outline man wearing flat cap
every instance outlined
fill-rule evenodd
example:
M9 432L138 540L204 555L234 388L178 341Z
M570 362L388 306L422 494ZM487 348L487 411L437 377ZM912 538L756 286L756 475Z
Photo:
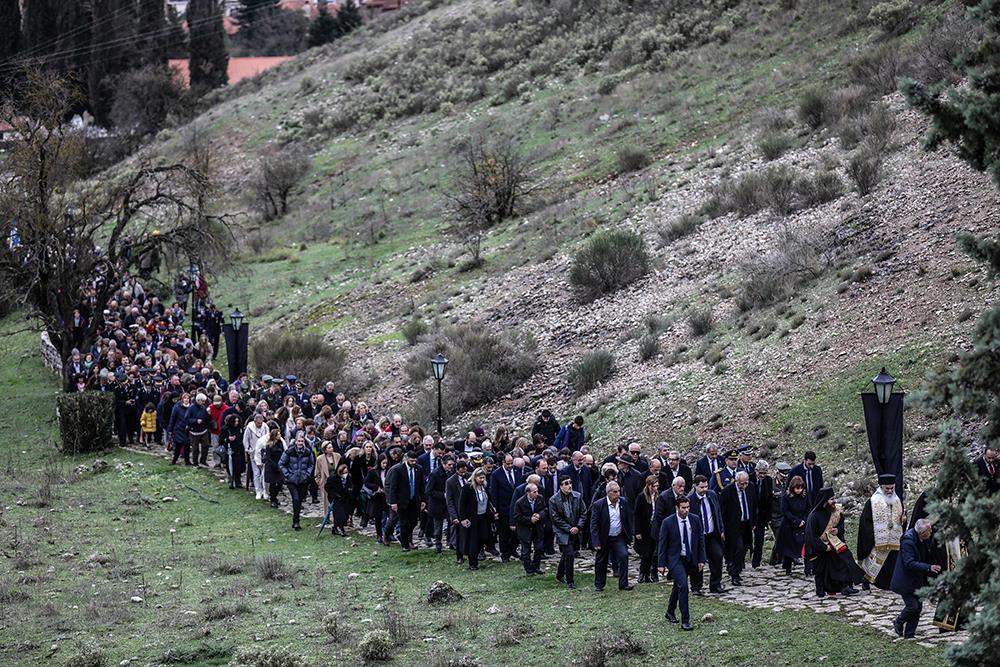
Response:
M906 517L902 502L895 492L896 476L890 473L878 475L879 487L865 504L858 527L857 558L865 576L862 586L867 591L873 582L880 589L889 590L900 546L900 540L906 526Z

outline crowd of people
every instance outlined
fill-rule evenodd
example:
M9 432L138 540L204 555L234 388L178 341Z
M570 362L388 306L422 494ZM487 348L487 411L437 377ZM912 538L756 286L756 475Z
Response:
M720 594L727 586L742 586L744 567L781 566L790 576L795 567L814 577L817 596L857 594L856 585L890 588L904 597L904 610L896 624L899 635L913 637L920 608L915 592L946 564L933 562L927 514L906 520L892 475L882 475L861 519L856 560L847 544L843 512L812 451L794 466L756 459L751 445L723 450L710 442L693 465L667 443L646 451L639 442L620 443L614 452L601 458L588 442L582 415L561 424L549 410L541 410L529 433L517 434L501 426L490 433L479 427L453 440L395 414L384 415L339 391L333 380L312 388L295 376L224 379L213 365L219 339L210 322L222 320L210 303L200 307L202 333L189 336L185 327L186 301L165 306L133 278L128 278L108 304L83 303L77 313L82 320L102 306L104 326L92 347L75 351L65 364L66 391L108 391L115 395L115 430L120 443L167 448L173 464L224 467L230 489L245 489L275 508L284 492L292 499L292 529L300 530L304 502L324 510L334 535L346 536L348 528L372 526L379 544L398 544L404 553L421 547L454 553L455 562L476 571L488 554L504 563L518 558L527 576L543 575L542 560L558 557L555 579L571 589L576 587L575 561L584 549L594 552L596 591L605 589L609 568L621 591L633 590L628 559L638 557L638 584L672 581L667 620L690 630L689 595ZM996 450L988 450L978 465L992 493L997 489ZM765 559L765 543L769 529L774 542Z

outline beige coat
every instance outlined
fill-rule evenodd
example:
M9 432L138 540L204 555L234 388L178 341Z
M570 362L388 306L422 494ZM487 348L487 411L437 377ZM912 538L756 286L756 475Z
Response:
M333 454L334 461L332 465L329 462L325 453L317 457L314 472L314 478L318 486L322 502L322 506L325 512L329 505L329 503L325 489L325 484L330 475L335 473L341 459L341 455L335 451Z

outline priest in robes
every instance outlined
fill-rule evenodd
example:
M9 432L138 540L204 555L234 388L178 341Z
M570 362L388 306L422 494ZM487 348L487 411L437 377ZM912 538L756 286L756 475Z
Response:
M864 580L864 574L853 557L845 540L843 508L836 501L833 487L824 487L817 492L817 503L806 521L806 536L818 597L840 593L846 596L859 592L852 586Z
M890 473L880 474L878 479L879 487L865 504L858 527L857 556L865 577L862 586L864 590L870 590L871 583L883 590L889 589L900 546L900 539L905 529L906 519L902 502L895 492L896 476Z

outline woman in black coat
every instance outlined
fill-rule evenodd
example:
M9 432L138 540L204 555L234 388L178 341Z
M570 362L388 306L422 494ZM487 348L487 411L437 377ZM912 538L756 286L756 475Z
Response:
M390 536L383 536L383 530L387 516L388 507L386 502L385 487L385 477L388 470L388 460L385 454L381 454L378 459L376 467L369 471L364 481L365 492L369 497L366 514L374 520L377 542L384 544Z
M359 495L369 473L376 468L378 461L378 455L374 446L371 442L364 442L360 452L350 463L350 472L352 479L353 494L351 500L352 511L349 515L349 521L355 509L361 518L361 527L365 527L372 516L367 510Z
M337 467L336 473L329 476L325 484L325 489L328 499L333 505L333 525L332 534L338 533L346 538L346 526L351 507L354 487L347 463L340 463Z
M227 464L227 476L230 489L242 487L242 473L246 467L246 457L243 442L243 430L239 415L231 412L224 417L224 424L219 435L219 443L225 450L225 460Z
M644 491L638 495L635 503L634 516L635 537L634 546L636 552L640 557L639 576L638 583L650 583L658 581L657 569L654 565L654 560L656 556L659 533L659 526L652 526L656 498L659 492L659 483L656 476L650 475L646 477Z
M471 483L464 486L460 495L458 512L460 523L465 536L464 544L469 561L468 570L478 570L479 552L489 541L492 520L499 518L488 495L486 484L486 473L482 468L478 468L473 472Z
M780 505L782 520L776 539L778 551L782 557L782 563L786 574L791 574L792 564L803 557L803 546L805 542L805 524L811 509L804 492L805 486L802 477L796 476L789 480L786 492L782 496Z
M285 481L279 466L280 459L285 450L285 443L280 434L280 429L276 423L272 422L269 425L269 439L263 454L264 468L264 481L268 485L268 489L271 506L277 508L279 504L277 498Z

